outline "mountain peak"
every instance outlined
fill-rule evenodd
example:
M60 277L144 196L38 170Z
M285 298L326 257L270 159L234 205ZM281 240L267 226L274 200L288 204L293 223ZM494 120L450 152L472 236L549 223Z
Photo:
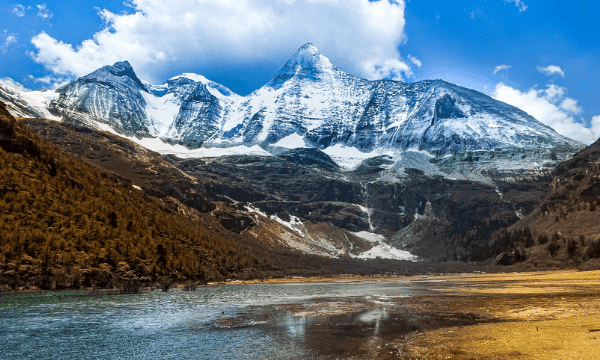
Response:
M328 58L320 54L317 48L312 43L307 43L298 49L287 62L284 66L267 85L275 88L279 87L285 82L293 78L302 79L312 81L320 81L329 75L340 71L337 67L330 62Z
M331 63L328 58L320 54L317 48L311 43L307 43L298 49L294 54L288 61L284 67L284 69L287 67L291 69L298 70L306 70L307 68L316 67L326 68L333 67Z
M129 62L125 60L126 61L117 62L112 65L107 65L93 73L86 76L93 76L99 71L108 73L116 77L128 77L134 82L142 89L146 89L145 85L141 81L136 74L133 68Z
M127 71L133 71L133 69L130 63L126 60L125 61L117 62L111 66L114 68L119 69Z
M300 53L314 56L319 55L319 52L317 48L311 43L308 43L304 45L297 50L296 54L300 54Z

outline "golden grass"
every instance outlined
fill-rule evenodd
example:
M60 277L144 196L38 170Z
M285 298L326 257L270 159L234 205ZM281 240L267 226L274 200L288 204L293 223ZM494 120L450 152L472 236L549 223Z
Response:
M259 279L240 281L233 283L242 284L273 284L296 283L313 283L336 282L352 282L375 281L411 281L422 279L422 277L412 277L390 276L374 276L340 275L325 277L321 276L313 277L293 277L277 278Z
M581 272L567 271L556 272L470 276L454 279L460 282L455 292L465 294L461 299L460 307L464 311L484 312L493 316L500 322L461 327L443 328L417 334L411 334L397 347L402 348L404 356L408 358L433 359L600 359L600 271ZM454 304L445 304L447 308ZM469 288L475 284L477 288Z
M414 358L433 359L452 359L456 358L473 359L600 359L600 333L593 332L600 324L600 315L575 317L549 321L525 322L514 322L471 326L460 328L448 328L412 336L409 347L410 351L407 355Z

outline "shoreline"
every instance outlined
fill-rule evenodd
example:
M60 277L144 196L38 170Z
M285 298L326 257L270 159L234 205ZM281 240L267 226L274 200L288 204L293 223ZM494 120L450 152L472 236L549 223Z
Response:
M481 272L467 273L438 273L426 275L403 276L399 275L354 275L344 274L328 276L312 276L308 277L296 276L291 276L280 278L274 278L247 280L231 280L201 284L196 284L196 290L184 290L186 283L175 283L169 290L193 291L207 287L216 287L232 285L290 284L313 283L360 283L369 281L380 282L388 282L401 281L410 282L433 281L468 281L481 282L490 281L515 280L527 278L531 279L546 278L555 279L560 275L564 277L568 273L570 278L575 274L597 274L600 279L600 270L581 271L577 270L547 270L549 271L492 273ZM51 290L31 289L25 289L10 291L1 291L0 296L27 294L66 293L85 293L90 296L99 295L136 295L161 290L157 285L148 287L142 287L140 292L123 292L117 288L91 288Z

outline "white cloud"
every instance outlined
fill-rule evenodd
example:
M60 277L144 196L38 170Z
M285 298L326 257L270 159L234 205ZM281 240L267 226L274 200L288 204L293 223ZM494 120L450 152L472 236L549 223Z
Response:
M30 91L30 90L20 83L10 78L6 77L2 78L0 78L0 83L1 83L7 86L20 91Z
M559 107L564 110L571 113L576 115L581 113L582 112L582 108L577 105L577 100L575 100L571 98L566 98L560 103Z
M44 19L51 18L53 17L53 13L51 13L46 4L40 4L42 5L37 5L38 11L37 17L38 16L44 18Z
M597 129L600 128L600 115L596 115L598 116L593 116L591 120L591 128ZM593 142L595 142L594 140Z
M500 82L496 87L492 96L496 99L517 107L523 110L541 122L555 129L558 133L589 145L600 137L600 116L593 117L589 127L577 121L574 116L579 114L583 110L577 105L577 101L566 96L566 89L552 84L548 85L546 89L539 89L533 88L526 92L522 92Z
M408 76L412 76L413 74L409 66L405 62L395 59L386 59L383 63L379 60L368 61L362 65L367 74L367 77L373 79L384 79L395 80L399 81L403 80L402 73L406 74Z
M46 84L49 88L54 90L70 82L70 80L68 77L60 76L52 76L50 75L39 78L37 78L31 75L30 74L28 78L36 83L41 83Z
M17 38L13 35L5 35L4 42L0 48L0 50L4 53L5 53L10 45L17 42Z
M504 0L505 2L514 3L518 9L521 13L527 10L528 6L521 0Z
M417 58L409 54L407 57L412 63L418 67L420 67L422 66L422 62Z
M115 14L103 9L99 14L107 21L107 28L95 34L92 38L74 46L63 42L42 32L31 40L37 49L32 55L33 59L58 75L80 76L117 61L128 60L141 77L153 82L162 81L172 74L174 64L186 71L207 72L211 69L224 69L242 63L250 68L269 62L282 64L303 44L311 42L335 64L356 75L371 79L380 78L400 79L411 76L411 68L400 55L398 48L404 41L404 14L405 4L403 0L381 0L373 2L366 0L241 0L232 1L186 0L174 2L147 0L133 0L131 5L135 12L128 14Z
M542 67L538 66L537 69L539 71L547 75L559 74L562 77L566 76L565 75L563 70L558 66L552 65L550 65L546 67Z
M509 65L497 65L493 71L494 76L497 73L502 70L507 70L511 68L513 66Z
M12 12L19 17L23 17L27 14L25 13L28 8L26 8L21 4L17 4L13 6ZM30 7L29 8L30 10Z

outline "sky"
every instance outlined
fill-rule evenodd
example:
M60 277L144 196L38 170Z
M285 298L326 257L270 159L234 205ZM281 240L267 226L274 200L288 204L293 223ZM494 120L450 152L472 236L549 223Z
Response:
M142 0L81 0L76 2L52 1L39 2L0 0L0 79L5 83L34 90L42 88L52 89L103 66L127 59L131 63L139 77L156 85L182 72L195 72L226 86L243 96L266 84L296 50L306 43L312 43L338 67L354 75L370 79L387 79L410 82L432 79L440 79L477 90L522 109L564 135L588 144L600 138L600 0L465 0L443 1L395 0L187 0L172 1Z

